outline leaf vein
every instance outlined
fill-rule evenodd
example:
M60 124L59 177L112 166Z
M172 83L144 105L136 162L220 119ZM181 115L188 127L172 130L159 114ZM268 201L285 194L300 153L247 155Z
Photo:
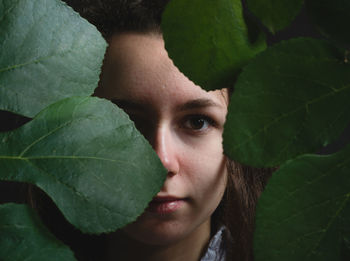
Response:
M45 174L50 177L55 181L73 192L73 194L75 194L89 205L92 203L90 201L89 203L89 198L77 190L72 186L59 180L56 176L50 173L36 165L32 162L30 160L26 160L28 164L29 164L44 174ZM122 213L117 211L113 211L107 207L102 204L99 204L95 207L100 208L101 208L107 211L108 212L112 212L118 215L125 217L125 216L130 217ZM56 198L51 196L53 200ZM47 193L48 193L46 190L44 191ZM36 184L36 185L40 186L37 184Z
M264 131L266 131L274 125L283 119L293 114L294 114L307 106L309 106L321 100L326 98L334 93L334 91L325 94L319 97L317 97L308 102L297 107L293 110L287 113L283 113L278 117L277 117L272 121L256 131L253 135L249 136L246 140L242 142L237 144L234 148L237 149L243 146L249 142L259 134ZM338 93L350 89L350 85L345 85L345 86L339 89L338 88Z
M73 122L73 119L62 124L50 131L46 134L40 137L34 141L23 150L19 155L19 157L23 157L26 152L32 147L39 142L52 134L62 128L66 126L72 122Z
M334 170L334 169L339 168L348 163L349 161L350 163L350 159L346 159L345 161L333 167L325 172L321 175L319 175L312 180L306 183L305 181L303 184L303 186L299 187L293 191L285 193L286 196L282 196L273 204L276 205L291 197L294 197L294 195L307 186L308 186L315 183L316 182L320 179L324 178L326 176L331 174ZM320 172L321 171L308 161L304 162L310 166L310 170L313 169L317 171L318 172ZM278 223L279 224L284 221L283 220ZM307 168L305 167L305 169L309 169Z
M319 246L321 242L324 238L326 234L326 233L335 221L336 219L340 214L346 205L349 200L350 196L350 193L347 193L342 203L339 207L335 214L334 215L329 221L324 230L325 231L318 241L312 249L310 249L309 254L308 252L307 257L311 255Z

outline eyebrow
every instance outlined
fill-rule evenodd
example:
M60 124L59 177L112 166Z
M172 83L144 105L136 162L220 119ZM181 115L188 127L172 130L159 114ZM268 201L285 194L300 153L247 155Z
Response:
M217 107L221 108L223 107L219 104L210 99L196 99L187 102L181 105L177 108L178 110L183 111L195 109L198 109L208 107Z
M223 108L223 106L218 103L217 103L210 99L202 98L197 99L191 100L183 104L179 105L176 109L180 111L184 111L203 108L208 107L214 107ZM149 105L132 101L120 99L112 99L111 101L119 107L123 109L136 110L147 110L148 107L149 109Z

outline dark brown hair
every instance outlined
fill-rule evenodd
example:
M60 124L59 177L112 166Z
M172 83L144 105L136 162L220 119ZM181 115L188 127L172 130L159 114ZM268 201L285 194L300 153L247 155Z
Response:
M240 260L249 261L253 260L253 235L254 229L255 211L257 200L273 170L271 169L260 169L249 167L227 159L228 177L228 183L222 201L213 215L213 226L216 227L223 224L228 228L232 236L232 242L229 248L229 260ZM161 33L160 25L162 12L169 0L63 0L69 5L78 12L91 23L95 25L106 39L116 33L127 32L152 33ZM32 205L38 209L39 214L43 217L44 221L57 237L72 247L79 259L84 260L94 260L94 254L89 251L99 249L99 245L103 245L104 236L89 236L83 235L72 226L65 221L63 217L48 197L43 194L40 190L31 188L29 200ZM101 259L100 252L98 260Z
M103 36L107 39L112 35L119 32L138 32L142 33L153 32L159 33L161 32L160 28L161 16L164 9L169 0L63 0L83 17L96 26Z

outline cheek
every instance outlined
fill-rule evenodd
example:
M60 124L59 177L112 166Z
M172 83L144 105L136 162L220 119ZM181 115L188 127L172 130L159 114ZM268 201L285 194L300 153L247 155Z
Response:
M203 165L203 168L201 168L201 173L197 172L197 176L193 178L193 202L194 212L193 212L196 217L196 219L204 221L211 217L213 213L218 206L224 194L227 182L227 171L226 166L224 158L219 166L214 167L213 165L207 164Z
M196 155L195 159L193 151L192 158L188 157L186 161L186 167L185 173L188 173L187 177L188 181L191 185L191 189L195 197L196 203L198 208L203 208L203 204L209 204L216 209L216 204L219 204L223 194L226 187L227 177L227 172L226 161L221 149L217 148L216 150L206 151L208 152Z
M219 179L219 178L224 170L225 161L223 153L221 133L212 133L214 134L205 139L200 139L187 143L186 156L184 153L182 156L187 168L192 170L189 172L195 174L197 178L201 179L212 180Z
M208 161L202 164L200 171L196 177L194 177L194 181L198 184L197 188L200 189L202 194L208 195L215 196L215 194L219 194L225 188L226 184L227 173L225 161L222 156L221 160L213 161Z

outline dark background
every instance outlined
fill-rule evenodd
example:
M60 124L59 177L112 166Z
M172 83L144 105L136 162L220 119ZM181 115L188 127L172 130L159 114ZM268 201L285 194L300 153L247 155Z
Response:
M313 25L309 22L304 9L303 9L300 14L290 26L286 29L274 35L267 33L267 41L269 45L273 44L286 39L297 37L314 37L319 38L320 36L315 29ZM20 203L24 202L24 200L26 193L26 185L14 182L10 182L0 181L0 204L8 202L15 202ZM14 129L22 125L31 119L29 119L24 117L18 116L8 112L0 111L0 131L6 131ZM337 151L343 147L350 142L350 124L337 141L322 149L317 153L323 154L327 154L332 153Z

